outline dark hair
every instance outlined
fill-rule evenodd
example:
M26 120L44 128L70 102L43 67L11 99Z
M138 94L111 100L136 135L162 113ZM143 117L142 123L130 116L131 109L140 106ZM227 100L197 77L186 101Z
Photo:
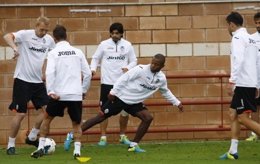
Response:
M243 17L237 12L233 12L235 11L231 12L226 18L226 20L228 23L232 23L231 22L238 26L242 26L243 24Z
M254 15L254 19L256 22L256 20L260 19L260 12L258 12Z
M125 33L124 32L124 29L122 24L120 23L113 23L110 27L109 31L110 31L111 34L114 30L116 30L121 34Z
M165 62L165 56L159 53L155 55L154 58L160 60L163 65Z
M56 26L53 31L53 35L56 40L58 41L62 40L66 40L67 39L66 28L64 26L60 25L56 25Z

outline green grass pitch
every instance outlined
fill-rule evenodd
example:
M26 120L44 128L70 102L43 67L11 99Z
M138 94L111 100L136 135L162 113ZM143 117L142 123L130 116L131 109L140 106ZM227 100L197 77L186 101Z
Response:
M91 157L91 160L85 163L94 164L226 164L230 163L243 164L260 164L260 142L252 142L240 141L239 146L239 159L235 161L229 160L219 160L218 157L229 149L230 141L208 141L180 142L174 141L176 142L148 143L141 143L140 147L148 151L144 153L139 153L127 152L127 146L118 144L110 144L105 147L100 147L94 144L83 144L81 151L82 156ZM70 164L79 163L79 161L73 159L72 152L73 154L73 147L67 152L63 150L63 144L57 144L55 153L52 155L47 155L37 159L31 158L30 153L36 149L34 147L26 146L18 146L16 149L18 155L10 156L6 155L6 149L1 145L0 160L0 164Z

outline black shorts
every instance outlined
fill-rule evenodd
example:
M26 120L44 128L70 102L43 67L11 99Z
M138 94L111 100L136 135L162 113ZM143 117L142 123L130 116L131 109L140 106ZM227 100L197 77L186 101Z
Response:
M47 93L46 88L44 83L34 83L26 82L17 78L14 79L13 91L13 95L11 104L9 105L9 109L11 110L15 110L19 113L26 113L27 111L27 103L31 100L36 110L41 108L43 106L47 105L47 104L49 100Z
M58 116L63 117L64 115L64 111L67 106L68 112L68 113L72 121L78 123L76 124L80 124L81 123L82 115L82 101L59 101L52 99L51 98L47 106L46 111L47 112L49 116L55 117Z
M256 93L256 88L238 87L236 87L234 93L231 103L230 108L235 109L237 112L237 114L242 114L244 112L256 112L256 103L255 99Z
M104 115L108 117L113 116L111 115L116 115L122 111L122 109L133 116L136 116L136 113L141 111L143 110L147 110L147 109L143 103L141 103L129 105L123 102L123 101L116 97L114 101L113 102L109 101L108 101L103 105L101 109Z
M113 87L113 85L101 84L100 97L100 107L102 107L108 100L108 98L107 97Z

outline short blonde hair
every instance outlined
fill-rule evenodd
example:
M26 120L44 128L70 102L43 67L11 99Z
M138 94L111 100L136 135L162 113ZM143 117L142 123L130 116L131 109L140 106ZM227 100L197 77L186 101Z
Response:
M49 25L50 23L50 19L46 17L42 16L41 16L37 18L36 22L36 26L37 26L41 23L43 22L45 25Z

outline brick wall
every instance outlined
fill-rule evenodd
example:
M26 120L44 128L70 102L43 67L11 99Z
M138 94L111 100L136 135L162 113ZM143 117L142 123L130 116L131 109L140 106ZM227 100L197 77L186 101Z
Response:
M68 40L74 45L82 50L90 61L93 54L99 42L109 37L108 28L112 22L118 21L124 24L126 30L124 37L133 43L138 59L139 63L146 63L150 62L150 57L157 53L164 53L167 57L167 62L164 71L168 74L183 74L224 73L229 71L229 45L230 37L226 29L225 16L234 9L245 6L252 6L259 7L259 2L253 2L192 3L164 0L126 0L122 1L106 0L102 0L106 5L99 4L92 0L86 1L76 1L82 5L70 5L67 3L75 3L75 0L67 1L63 4L58 0L24 1L24 5L17 7L16 0L0 0L0 9L0 32L1 36L6 33L15 31L21 29L33 28L35 20L39 15L45 15L51 19L52 28L57 24L62 24L66 26L69 34ZM221 114L220 105L185 105L185 113L179 113L175 107L167 106L159 107L153 106L149 108L155 118L151 126L151 130L199 128L218 128L221 123ZM7 110L9 104L11 100L12 86L12 77L16 63L12 59L12 51L4 42L2 37L0 37L0 112L3 116L0 120L0 144L6 144L10 127L9 123L12 118L13 114ZM169 79L169 87L174 93L178 97L182 99L206 99L210 100L219 98L221 89L219 78L198 79L194 78L188 79ZM207 131L203 132L191 131L189 132L173 132L149 133L145 136L145 140L166 139L170 140L195 139L220 139L229 137L229 131ZM25 134L32 126L35 118L36 112L30 109L29 116L23 122L20 133L17 138L17 143L23 143ZM63 132L71 130L71 124L67 114L64 119L58 118L53 121L51 132ZM87 100L83 103L97 103L99 96L99 81L93 81L87 96ZM240 10L245 19L245 25L252 34L255 30L252 17L256 11L252 9ZM84 110L83 117L85 120L96 114L97 109L95 107ZM110 119L109 130L118 130L118 118L117 116ZM131 117L129 123L129 130L134 131L139 123L138 119ZM227 114L228 105L224 105L224 117L223 119L224 127L228 127L229 120ZM97 141L98 134L84 136L83 141ZM148 101L161 101L162 98L158 92ZM118 134L111 134L109 140L117 141ZM65 136L53 136L57 142L62 141ZM79 9L91 12L72 12ZM91 130L96 131L100 130L98 125ZM225 98L229 98L223 89ZM47 3L53 3L53 5L43 5ZM92 12L94 11L110 11L108 12ZM159 3L157 2L167 2L167 4ZM30 2L31 6L25 6ZM244 131L241 137L245 137ZM130 132L130 138L134 135ZM228 80L224 78L224 83Z

